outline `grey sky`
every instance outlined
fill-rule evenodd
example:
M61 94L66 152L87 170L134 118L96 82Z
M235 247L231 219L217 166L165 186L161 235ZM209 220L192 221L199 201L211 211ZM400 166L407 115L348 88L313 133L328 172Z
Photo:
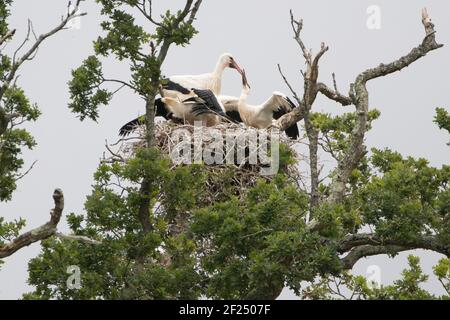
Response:
M304 61L292 36L289 20L289 9L293 8L295 16L304 19L303 38L307 46L317 50L322 40L331 47L321 62L320 80L331 85L331 73L336 72L339 89L345 93L358 73L365 69L400 57L422 41L424 33L420 15L420 9L426 5L438 31L437 40L447 45L399 73L371 82L369 87L371 107L377 107L383 113L366 140L370 147L388 147L407 155L428 158L436 167L449 162L450 152L446 144L448 137L432 123L435 107L448 107L449 96L450 44L450 4L446 1L404 0L288 1L234 0L220 1L205 0L195 25L200 32L187 48L171 48L163 74L193 74L211 71L221 52L232 52L239 63L245 68L252 87L250 102L258 103L266 99L271 92L278 90L289 93L277 72L276 64L280 63L289 79L302 94L300 69L304 67ZM118 94L110 105L102 109L98 125L89 121L81 123L67 108L68 97L67 86L71 69L79 66L82 60L92 53L92 42L99 34L99 7L90 0L81 7L89 14L81 20L81 29L64 31L44 43L35 60L26 64L21 71L20 85L24 87L31 100L39 104L43 114L36 124L27 125L39 143L36 149L25 153L26 165L38 160L34 170L20 182L11 202L0 204L0 215L8 219L23 217L28 221L27 229L47 221L52 203L51 195L55 187L63 188L66 200L65 213L82 211L86 195L90 193L93 173L104 150L105 138L110 142L116 141L118 128L125 122L144 112L142 102L125 89ZM27 18L32 19L37 33L45 32L57 24L66 9L66 0L43 0L37 1L15 0L10 26L18 29L15 45L25 35ZM39 253L39 245L35 244L6 259L0 274L0 299L17 298L30 289L26 284L28 260ZM388 283L397 278L401 269L405 267L407 252L391 260L382 255L361 261L355 266L355 273L366 274L367 266L378 265L381 269L382 282ZM241 82L236 72L226 71L222 88L224 94L239 95ZM366 26L367 15L366 10L369 5L378 5L381 9L381 30L369 30ZM107 77L128 77L128 66L112 60L106 63ZM431 273L431 267L439 260L439 255L419 250L426 273ZM316 111L343 112L342 108L320 97L316 103ZM182 7L184 0L174 0L169 2L172 8ZM433 279L427 287L439 293L437 281ZM168 2L155 0L155 13ZM293 298L292 294L286 291L282 298ZM67 231L66 223L61 223L60 228Z

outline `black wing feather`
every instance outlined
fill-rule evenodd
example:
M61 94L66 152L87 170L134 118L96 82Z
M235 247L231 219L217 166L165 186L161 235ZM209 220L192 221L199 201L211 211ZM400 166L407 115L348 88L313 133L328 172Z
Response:
M179 84L169 79L163 79L162 82L163 86L162 84L163 89L172 91L176 91L181 93L187 95L191 93L191 91Z
M213 113L227 119L232 122L237 122L230 117L224 112L219 103L217 98L211 90L192 89L197 96L203 101L198 103L192 108L194 116L209 113Z
M121 127L119 131L119 136L124 137L128 136L130 134L138 127L144 124L145 124L145 116L142 116L132 120Z
M241 117L239 112L234 110L230 111L226 111L227 116L234 120L235 121L239 123L242 123L243 121Z
M286 129L285 131L286 135L292 139L298 139L300 135L298 128L297 123L296 123ZM280 118L284 115L290 112L290 111L285 108L281 106L273 114L273 118L276 120ZM287 97L286 96L286 101L291 105L292 109L296 108L297 106Z
M132 133L136 128L140 126L145 124L146 118L145 116L141 116L137 118L132 120L121 127L119 131L119 136L125 137ZM172 119L172 113L169 112L165 105L161 100L162 99L156 99L155 102L156 109L156 113L155 116L163 117L167 120Z

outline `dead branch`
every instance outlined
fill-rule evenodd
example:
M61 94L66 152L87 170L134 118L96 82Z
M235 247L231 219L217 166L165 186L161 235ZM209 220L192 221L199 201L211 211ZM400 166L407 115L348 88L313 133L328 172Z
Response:
M313 55L312 51L307 49L301 37L301 32L303 28L303 20L295 20L292 10L290 10L290 16L292 29L294 33L294 38L299 45L306 61L307 69L305 73L303 73L304 79L304 93L302 101L299 99L295 93L294 96L298 102L300 107L295 109L291 112L278 119L276 123L280 130L284 130L302 120L307 116L316 98L318 91L318 86L317 81L319 73L319 62L322 56L327 52L329 48L322 41L320 51L315 55ZM291 92L295 92L283 74L279 68L280 73Z
M202 0L197 0L194 5L191 11L190 18L189 16L188 22L189 24L193 24L194 21L199 9L202 2Z
M162 27L163 25L155 20L154 19L152 15L152 0L148 0L148 9L147 6L147 0L143 0L142 2L138 2L137 6L136 6L138 10L142 13L145 18L155 25L158 26Z
M9 73L0 89L0 100L3 96L5 91L8 89L11 82L15 77L16 73L23 63L31 58L36 52L39 48L43 41L52 36L58 32L64 29L70 21L78 17L86 15L86 13L77 13L79 8L80 3L84 0L77 0L75 5L73 9L67 13L67 15L63 18L61 22L58 26L46 33L40 35L35 42L27 52L21 57L17 61L13 61L13 64Z
M15 178L16 181L20 180L30 173L31 171L34 167L37 162L37 160L35 160L27 170L23 173L19 175Z
M333 100L339 103L344 106L347 106L353 104L353 102L351 98L341 94L337 89L336 83L334 79L334 83L335 89L333 90L323 83L318 82L317 87L318 91L324 95L331 100Z
M362 234L354 234L346 236L339 244L338 248L338 252L342 254L347 253L345 257L341 259L342 264L345 269L350 269L362 258L380 254L396 254L400 252L415 249L422 249L434 251L450 257L450 248L441 244L435 236L422 236L414 240L390 239L382 239L372 234L364 233Z
M72 235L66 235L57 232L57 226L60 221L64 207L64 196L61 189L55 189L53 196L55 206L50 213L51 218L46 224L31 230L19 236L11 242L0 247L0 259L10 256L19 250L36 242L44 240L54 236L65 240L82 242L88 244L96 245L101 244L101 242L84 236Z
M50 214L51 217L49 222L39 227L25 233L21 235L9 243L0 247L0 258L4 258L9 256L21 249L34 243L48 238L52 236L56 233L58 223L59 223L64 207L64 198L62 190L56 189L54 192L53 197L55 205Z
M336 174L331 185L331 194L329 201L333 203L341 202L344 196L346 188L346 184L352 172L366 153L366 149L364 145L364 140L367 129L367 125L369 106L369 94L366 85L368 81L402 70L432 51L444 46L436 42L434 26L431 22L426 9L422 9L422 22L424 26L426 35L422 42L418 47L414 48L406 55L388 64L381 64L377 67L369 69L358 75L352 87L357 116L356 126L351 137L350 147L345 154L343 158L338 164Z
M300 106L302 103L301 99L300 99L285 75L284 74L281 68L280 64L277 64L279 72L285 83L291 92L295 99L298 103Z
M85 236L71 235L66 235L58 232L54 235L57 237L64 240L81 242L86 244L95 245L99 245L103 242L95 240Z

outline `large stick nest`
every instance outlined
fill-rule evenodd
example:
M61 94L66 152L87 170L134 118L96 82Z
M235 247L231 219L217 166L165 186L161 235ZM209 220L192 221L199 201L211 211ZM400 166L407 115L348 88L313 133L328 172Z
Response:
M271 160L270 160L272 141L275 138L274 144L278 149L276 141L286 146L285 150L289 150L293 158L293 164L281 166L277 172L283 173L296 183L301 179L301 175L296 164L301 160L299 155L293 147L298 141L291 140L283 132L279 133L275 128L259 130L247 127L242 124L222 123L213 127L197 127L187 124L177 124L171 121L157 121L155 127L155 138L158 149L171 160L172 168L183 165L187 165L195 163L204 165L204 169L209 172L206 189L211 198L211 202L217 201L217 196L223 188L223 176L231 177L236 195L241 198L249 188L253 187L259 179L272 180L276 175L263 173L270 168ZM133 157L138 149L146 146L145 127L141 126L135 132L135 136L121 140L119 150L115 155L125 161ZM222 163L208 161L204 156L205 154L222 159ZM186 155L186 162L181 162L180 156ZM245 146L241 147L244 140Z

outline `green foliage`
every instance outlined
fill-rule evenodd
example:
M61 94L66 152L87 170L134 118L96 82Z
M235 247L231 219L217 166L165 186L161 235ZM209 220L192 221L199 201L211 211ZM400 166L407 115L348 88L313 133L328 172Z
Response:
M413 256L409 256L408 259L409 268L402 271L402 278L396 281L391 285L378 287L377 285L369 286L368 281L362 276L354 276L348 273L345 273L338 277L324 277L302 290L302 297L306 299L337 299L350 300L354 299L361 300L421 300L444 299L449 299L450 296L436 296L429 293L420 286L428 281L428 275L424 274L420 266L420 258ZM449 264L448 259L442 259L435 268L435 274L441 279L447 279L447 294L448 292L448 272Z
M161 16L162 20L161 25L156 28L156 34L152 37L156 40L157 44L161 44L164 41L168 41L175 44L183 47L188 44L193 37L198 33L194 27L190 24L184 21L178 22L181 11L176 14L172 14L168 9L165 14Z
M384 174L380 176L372 176L371 181L358 191L357 195L360 210L364 213L363 220L364 224L370 224L376 228L376 234L383 238L408 240L412 242L420 235L429 234L433 231L438 234L443 242L449 244L449 225L443 222L449 211L449 193L448 184L450 177L450 167L445 165L440 169L430 167L425 159L415 159L411 158L403 159L400 155L389 150L381 151L373 149L372 165Z
M113 82L124 85L131 89L145 100L152 101L157 92L162 77L161 72L161 67L168 49L171 44L182 46L187 45L197 32L193 26L188 22L180 19L181 12L173 13L167 11L161 18L152 33L145 30L144 25L139 25L131 12L139 12L142 8L140 2L133 0L96 0L102 7L101 13L106 19L100 23L104 34L94 42L95 55L85 60L82 66L72 72L73 78L69 83L71 98L69 108L82 119L89 118L95 121L99 117L99 106L108 104L113 94L101 86ZM106 57L114 56L118 61L126 61L130 69L130 80L107 79L103 79L103 69L98 59L99 56ZM158 54L158 49L151 40L155 40L160 52L165 52L162 55ZM151 22L145 17L147 25Z
M279 176L272 182L261 181L249 191L247 198L240 200L233 197L228 201L216 204L196 211L193 215L191 229L199 245L207 250L201 260L201 265L210 276L207 291L208 297L229 299L250 297L259 298L257 292L267 292L273 283L283 283L287 281L294 285L297 279L309 276L316 271L311 264L314 259L317 264L329 264L329 253L325 248L321 248L317 238L311 237L305 229L305 216L307 209L307 197L287 182L283 176ZM292 263L296 263L294 268L287 267Z
M1 97L0 116L0 201L6 201L11 199L12 193L16 188L16 181L19 176L24 163L21 155L24 148L31 149L36 145L35 140L27 130L17 127L21 122L36 121L41 113L36 105L31 103L25 94L24 90L16 85L5 88ZM10 58L1 54L0 73L0 77L3 82L11 68ZM13 119L6 119L8 115L13 115Z
M26 96L24 91L20 88L16 86L6 89L3 97L4 101L3 107L8 114L18 113L23 120L30 121L35 121L41 114L41 113L35 104L31 104L29 100Z
M340 205L332 205L324 203L314 210L314 218L320 223L320 227L318 231L322 236L331 239L339 239L349 233L355 233L362 224L362 218L359 211L356 209L348 206Z
M135 19L129 14L119 10L114 10L109 17L110 21L104 21L100 24L102 28L107 34L104 38L100 37L98 39L94 44L96 54L107 56L111 53L114 53L119 60L127 59L138 60L140 59L140 50L142 45L147 44L150 40L150 35L145 32L142 27L135 24Z
M173 171L169 171L169 162L154 149L143 149L127 163L101 164L94 176L96 183L91 194L86 201L86 216L69 215L68 222L72 230L78 234L101 240L102 244L97 246L51 239L44 242L44 249L40 256L30 262L30 283L36 285L36 292L25 298L58 298L87 299L102 298L106 299L127 298L139 299L198 298L200 275L196 272L193 251L196 245L183 234L175 234L171 227L182 211L189 212L196 206L203 187L201 171L196 167L179 168ZM151 182L149 189L153 211L149 212L154 228L152 232L144 233L139 218L139 204L142 196L138 187L143 177L147 177ZM65 270L70 265L79 265L82 272L82 289L70 291L66 287L66 280L68 276ZM165 209L162 204L169 204L167 199L182 190L179 198ZM163 261L171 256L170 266L164 267ZM44 267L56 263L54 268Z
M450 295L450 259L445 259L445 258L440 260L436 266L434 266L434 273L438 278L448 295Z
M8 31L9 29L8 30L7 18L9 17L10 13L9 6L11 5L12 1L13 0L2 0L0 3L0 37L4 36Z
M26 222L22 219L18 219L13 222L5 222L3 217L0 217L0 247L6 243L9 242L18 236L21 229L25 226ZM1 266L3 262L0 258L0 269L1 271Z
M439 127L441 129L446 130L449 134L450 132L450 116L447 111L443 108L437 108L436 111L436 115L434 121ZM447 144L450 145L450 142Z
M351 180L354 187L344 203L336 206L323 201L312 213L319 226L313 233L304 221L310 207L308 195L281 172L270 181L261 179L245 193L238 192L240 186L235 183L236 168L215 172L202 165L171 167L170 161L154 149L141 149L126 163L101 164L94 176L95 183L85 205L86 215L69 214L68 223L74 233L102 241L100 246L57 240L48 240L42 253L30 262L30 284L36 285L36 291L24 297L31 299L52 299L59 298L82 299L170 299L207 297L220 299L275 298L280 292L272 291L285 285L306 298L332 298L337 295L328 288L330 279L337 279L354 292L354 297L361 299L428 299L435 298L419 286L428 279L420 269L418 259L410 258L410 268L403 272L402 279L380 289L370 288L363 277L355 277L343 272L337 245L346 235L356 233L364 226L370 226L379 239L408 241L412 243L421 236L435 234L441 246L449 246L450 242L448 217L450 198L448 187L449 167L433 168L423 159L404 158L399 154L389 150L372 150L372 155L363 160ZM65 283L67 276L64 270L73 263L82 269L82 286L80 290L68 290ZM140 205L144 197L148 197L151 209L148 213L152 227L151 232L144 232L140 215ZM280 168L294 163L293 152L283 145L280 149ZM448 262L443 261L435 269L436 276L448 286ZM300 284L305 281L312 282L319 278L319 283L305 290ZM140 190L143 179L149 181L146 196ZM324 185L324 195L328 188Z
M16 188L16 179L20 176L18 172L23 166L24 162L22 158L21 159L22 148L26 147L30 149L34 147L36 143L31 135L25 129L12 129L0 136L0 201L6 201L11 200L12 193Z
M0 246L8 242L17 237L20 231L25 225L25 220L22 219L16 220L13 222L7 222L9 223L4 222L4 218L0 217Z
M22 156L23 149L32 149L36 144L35 140L28 131L18 127L25 122L36 121L41 114L37 106L31 103L22 89L14 81L11 85L7 79L12 69L12 58L0 51L0 79L1 83L0 94L0 202L12 200L12 195L16 188L16 182L21 176L20 172L23 167L24 163ZM25 225L25 220L18 219L12 222L5 222L4 218L0 216L0 247L6 243L11 241L18 236L20 231ZM4 0L0 2L0 37L5 36L9 31L8 18L10 14L10 6L13 0ZM0 259L0 266L4 262ZM3 42L2 46L6 46Z
M344 202L338 205L326 201L330 187L327 180L320 185L319 205L311 209L309 194L285 174L287 166L295 164L292 150L284 145L280 145L280 173L270 179L255 179L242 187L235 177L243 172L232 166L217 171L202 165L174 166L155 148L141 148L126 162L101 163L94 175L94 184L85 204L85 214L72 213L66 218L72 232L102 242L98 245L52 238L43 242L42 253L29 262L29 283L36 287L32 293L24 295L24 299L197 299L202 297L224 299L267 299L276 297L285 285L308 298L343 297L342 292L329 290L330 279L338 279L360 299L429 299L435 298L420 287L428 278L422 273L418 258L409 257L409 268L402 273L402 278L389 286L372 290L363 277L355 277L342 271L340 242L348 235L357 233L362 227L370 227L381 242L399 240L412 243L424 235L435 235L440 246L450 247L450 192L448 188L449 166L434 169L423 159L403 158L400 154L387 150L372 150L372 156L365 156L351 174ZM100 105L108 105L114 94L103 86L111 82L127 87L147 102L152 101L162 80L161 67L170 44L185 46L197 32L190 24L180 18L181 12L166 12L153 31L147 31L132 14L139 11L137 0L96 0L101 6L104 19L101 23L103 33L94 43L94 55L87 58L79 68L73 70L69 87L71 96L70 109L82 119L98 120ZM316 113L310 119L318 131L320 145L338 161L349 149L358 116L355 112L338 116ZM108 79L99 60L110 57L129 66L129 79ZM67 287L67 268L74 265L81 269L81 288L73 291ZM11 103L31 120L36 118L26 100L17 92ZM448 290L448 259L443 259L435 269L435 274ZM23 226L20 221L12 224L0 223L0 236L11 237ZM15 143L32 147L34 142L22 132L9 130L18 136ZM436 121L442 128L446 128L447 113L439 110ZM11 64L10 59L2 57L0 76L4 76ZM373 110L368 114L369 125L380 116L379 111ZM318 283L303 291L300 283L320 279ZM316 227L306 223L308 213L315 219ZM23 164L17 161L16 168Z
M101 62L94 56L89 56L80 67L72 71L73 78L69 83L69 88L71 99L69 107L73 112L78 113L81 120L83 120L87 117L95 121L98 119L98 106L108 104L112 96L112 94L106 90L98 88L104 81Z
M135 89L141 96L145 96L149 93L154 92L155 88L159 83L161 76L160 63L156 57L152 56L147 56L138 63L132 66L130 69L132 72L132 84Z
M450 116L446 110L442 108L437 108L436 111L435 123L438 124L439 128L442 129L447 130L449 133L450 131Z
M306 229L305 216L308 209L308 199L306 194L298 190L288 178L280 174L271 181L261 180L247 194L243 200L228 193L229 189L215 190L216 197L213 202L205 187L217 178L202 165L183 166L171 169L169 161L154 149L144 149L137 152L136 157L125 163L101 164L94 176L96 182L85 206L86 216L69 215L68 221L72 231L101 241L102 245L96 246L59 240L49 240L45 242L43 252L30 262L30 284L36 285L36 291L25 298L61 298L84 299L100 298L109 299L117 298L152 299L198 298L202 295L218 298L234 298L257 297L274 283L287 283L298 291L301 279L313 279L318 273L339 272L339 261L334 250L321 240L320 234L312 234ZM152 209L149 213L153 228L150 233L143 233L139 213L139 207L142 196L139 186L144 177L151 181L148 187ZM67 275L64 270L70 265L77 265L81 268L83 287L79 290L69 291L66 286ZM225 171L218 181L226 181L229 173Z
M23 166L24 162L21 156L23 148L32 149L36 144L32 136L27 130L17 128L14 123L9 122L6 126L6 129L0 137L0 201L10 200L13 192L16 188L16 181ZM5 90L4 94L2 98L3 109L6 114L17 114L16 118L24 119L20 121L34 121L39 117L40 112L36 105L32 105L21 88L15 86Z
M4 84L12 68L11 58L2 52L0 55L0 80L2 84L0 99L0 202L10 200L13 192L16 188L16 181L19 176L24 163L21 155L24 148L32 149L36 144L33 138L27 130L18 128L18 124L28 121L34 121L39 117L40 112L36 105L31 103L25 94L24 90L15 84L8 86ZM10 6L13 1L8 0L0 2L0 37L5 35L9 30L7 19L10 13Z
M341 159L344 152L348 149L350 141L350 137L355 127L357 118L357 113L353 112L351 113L346 113L340 116L334 116L324 113L313 113L311 119L314 126L318 129L321 134L320 141L321 145L325 151L333 155L337 159ZM375 109L371 109L368 114L368 129L369 131L371 122L379 118L380 112Z

